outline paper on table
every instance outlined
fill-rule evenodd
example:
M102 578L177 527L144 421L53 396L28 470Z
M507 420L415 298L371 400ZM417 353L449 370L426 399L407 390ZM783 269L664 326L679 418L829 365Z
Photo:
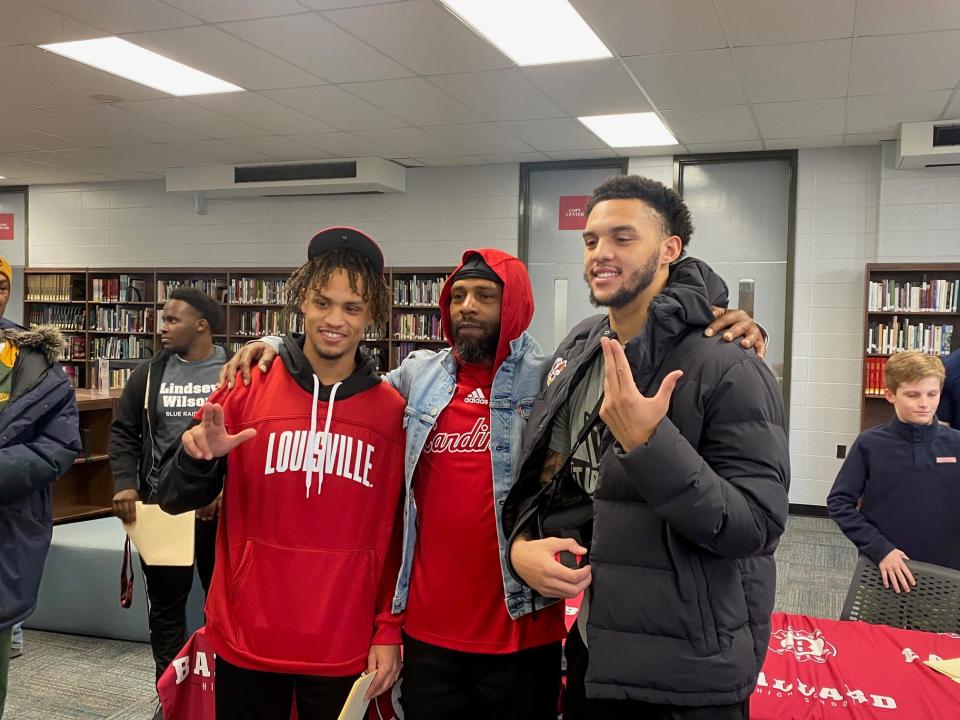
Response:
M171 515L165 512L157 504L146 504L136 501L136 519L134 523L123 523L123 527L133 542L139 554L148 565L163 566L188 566L194 563L194 536L195 512L189 512L178 515Z
M928 660L923 663L936 670L948 676L956 682L960 683L960 658L942 660Z
M355 682L340 714L338 720L363 720L366 713L369 701L363 698L372 683L376 675L376 670L372 673L361 675Z

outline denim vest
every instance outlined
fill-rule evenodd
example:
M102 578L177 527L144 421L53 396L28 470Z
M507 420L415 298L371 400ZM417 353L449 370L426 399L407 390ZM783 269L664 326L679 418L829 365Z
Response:
M532 610L530 589L517 582L508 570L505 556L506 542L499 511L515 479L524 426L534 400L540 391L548 360L532 336L526 332L510 343L510 352L493 377L489 407L494 504L500 552L500 560L506 606L512 618L516 619ZM390 372L385 378L408 400L403 421L406 437L405 478L407 500L404 512L403 558L391 610L396 614L406 607L416 538L417 510L413 481L416 465L427 439L439 416L454 396L456 377L456 360L448 347L438 352L419 350L409 355L398 368ZM551 603L538 597L538 608Z

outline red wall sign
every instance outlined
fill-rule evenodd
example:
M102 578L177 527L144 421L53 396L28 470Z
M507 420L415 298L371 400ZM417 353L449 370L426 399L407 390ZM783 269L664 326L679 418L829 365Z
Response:
M559 230L584 230L586 219L584 210L587 202L590 196L586 195L580 195L576 196L559 196Z
M0 240L14 240L14 213L0 213Z

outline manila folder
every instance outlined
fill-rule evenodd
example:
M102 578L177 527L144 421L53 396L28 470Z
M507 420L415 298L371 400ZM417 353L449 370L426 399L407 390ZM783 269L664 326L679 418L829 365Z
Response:
M146 504L136 501L136 519L132 524L123 523L123 527L133 542L139 554L148 565L161 566L191 566L194 560L195 511L174 515L166 513L157 504Z
M354 684L339 716L338 720L362 720L365 716L369 701L363 698L375 678L376 672L367 674L364 674L359 677Z

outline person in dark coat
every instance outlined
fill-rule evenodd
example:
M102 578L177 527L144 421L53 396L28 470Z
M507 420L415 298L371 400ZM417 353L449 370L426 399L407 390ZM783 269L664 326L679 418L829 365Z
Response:
M0 718L5 704L12 627L30 615L35 608L42 572L52 536L52 485L71 465L80 449L78 412L72 384L56 361L65 345L62 335L54 328L48 326L27 330L2 317L11 293L12 273L8 262L0 257L0 649Z
M709 304L726 305L726 285L702 261L681 257L692 233L688 210L676 193L653 180L627 176L613 178L596 189L586 208L584 268L593 303L608 310L577 325L558 348L544 390L532 409L518 463L519 477L503 508L503 525L513 541L507 559L518 578L546 597L570 598L586 590L582 610L567 640L568 694L565 718L744 718L767 648L775 590L774 550L783 531L788 510L789 457L783 403L776 379L755 353L701 332L713 320ZM586 419L599 403L601 421L573 458L572 474L593 498L593 533L590 551L568 538L531 539L529 528L516 526L518 516L544 482L562 465ZM580 556L580 567L570 568L555 559L561 551Z

